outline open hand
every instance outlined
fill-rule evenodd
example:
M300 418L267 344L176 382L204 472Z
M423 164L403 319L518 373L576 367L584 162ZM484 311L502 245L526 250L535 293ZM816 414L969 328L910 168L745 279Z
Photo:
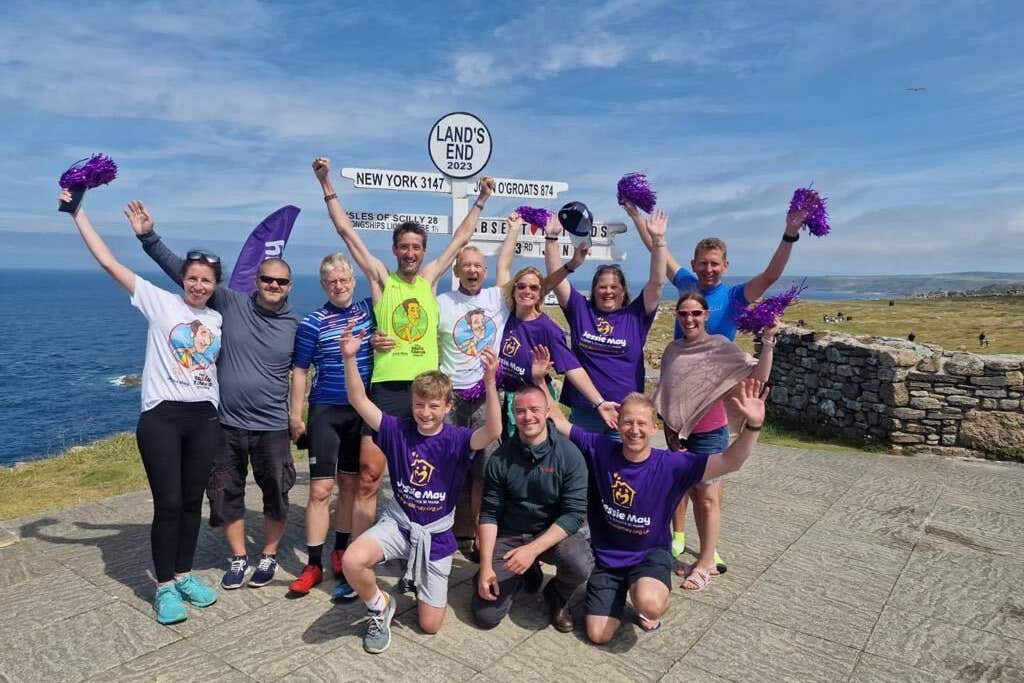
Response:
M538 387L542 382L546 381L547 374L553 366L550 352L547 346L543 345L538 345L533 348L533 357L531 371L531 376Z
M356 322L352 320L345 326L339 339L339 346L343 357L347 360L354 360L358 352L363 340L365 332L361 331L357 334L353 334L353 330Z
M506 568L518 575L522 574L532 567L536 560L538 553L528 544L507 551L503 556Z
M371 339L371 345L375 352L385 353L390 351L395 348L396 344L395 340L386 334L378 331L374 333Z
M144 235L153 231L155 223L151 215L141 201L135 200L129 202L124 212L135 235Z
M557 212L552 212L545 227L545 237L557 237L562 233L563 227L560 222Z
M799 232L801 228L806 222L808 214L807 210L792 210L787 213L785 233L790 236L796 236Z
M499 363L497 356L491 347L487 347L480 351L478 356L483 367L486 379L493 381L496 375Z
M616 430L620 404L612 401L604 401L599 405L597 409L602 418L611 429Z
M649 233L654 243L660 242L664 242L665 236L667 232L668 219L667 214L660 210L656 209L651 215L647 225Z
M762 381L752 378L746 378L739 383L731 401L736 410L744 417L746 422L758 426L764 423L765 416L765 401L769 392Z

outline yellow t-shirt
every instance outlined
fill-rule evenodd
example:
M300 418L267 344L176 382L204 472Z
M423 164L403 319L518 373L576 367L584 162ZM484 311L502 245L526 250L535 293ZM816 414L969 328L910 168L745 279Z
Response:
M388 381L411 381L419 374L425 371L438 369L439 362L438 345L438 328L439 308L430 284L422 276L417 276L413 283L407 283L395 273L391 273L387 281L380 299L373 307L378 329L396 341L396 346L389 352L375 353L372 383Z

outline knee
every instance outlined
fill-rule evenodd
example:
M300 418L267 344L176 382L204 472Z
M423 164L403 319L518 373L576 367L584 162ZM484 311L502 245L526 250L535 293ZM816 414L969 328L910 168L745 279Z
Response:
M703 511L708 512L714 511L717 507L717 497L709 491L700 496L695 502ZM704 487L708 489L712 487Z
M663 614L667 611L668 605L668 600L667 596L663 598L656 596L644 595L646 596L639 596L637 600L634 604L636 611L653 621L660 619Z
M379 489L382 477L382 471L368 467L361 467L356 492L357 497L362 498L374 497Z
M421 615L419 617L419 624L422 631L426 634L433 635L439 632L443 624L443 615L440 617Z
M605 626L606 627L594 626L588 623L587 628L587 638L593 643L599 645L608 643L614 637L614 630Z
M314 484L310 489L309 496L309 504L319 507L328 505L329 503L332 491L332 487Z
M343 572L347 575L354 572L362 571L371 565L369 559L360 547L356 546L350 546L343 555Z

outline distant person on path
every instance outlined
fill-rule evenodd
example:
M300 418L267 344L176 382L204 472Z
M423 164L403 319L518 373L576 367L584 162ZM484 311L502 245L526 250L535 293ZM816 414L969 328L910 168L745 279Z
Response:
M914 342L916 338L916 334L912 331L908 334L907 340L911 342Z
M725 242L717 238L705 238L696 245L690 271L682 267L669 252L667 258L666 275L680 293L696 290L705 297L709 305L709 316L705 322L708 333L722 335L734 341L737 330L737 320L748 304L760 298L782 275L791 253L793 244L800 239L800 230L807 217L806 211L790 211L787 215L783 236L765 270L745 283L731 286L724 284L722 279L729 266ZM695 487L691 493L694 501L713 506L713 514L719 517L723 493L720 483L710 487ZM652 239L647 228L647 221L640 209L627 201L624 208L633 221L644 244L650 251ZM675 529L672 552L678 556L685 548L684 528ZM721 574L727 567L713 547L717 569ZM695 511L695 521L699 531L709 523ZM675 339L683 336L678 318L675 327ZM686 499L683 498L681 515L685 518ZM709 537L706 531L701 536Z
M572 425L556 409L551 412L558 430L579 447L588 463L590 480L588 506L588 519L596 565L587 582L585 608L587 637L598 645L612 640L623 618L627 593L632 602L637 624L645 631L657 630L669 605L673 559L671 552L670 516L687 489L703 479L715 478L740 468L751 453L764 421L765 410L761 383L753 379L742 380L738 395L731 399L735 411L747 422L734 443L723 453L708 455L651 448L651 440L657 429L657 412L651 399L637 392L627 396L620 407L619 424L621 444L604 435L592 434Z
M439 311L435 293L438 281L447 273L460 250L469 242L485 204L494 190L494 180L486 177L479 182L480 194L436 260L423 265L427 249L427 232L416 222L404 222L392 232L392 253L396 260L397 271L392 272L366 247L341 203L330 179L330 159L318 156L313 162L313 169L322 189L330 218L356 264L365 274L369 282L374 313L378 330L387 337L390 350L375 352L370 398L386 413L405 419L412 416L410 387L414 378L423 372L437 370L439 365L438 334ZM384 455L371 438L370 430L364 426L360 458L360 474L353 514L352 535L357 536L373 524L376 508L376 499L385 465Z
M569 324L571 349L603 398L618 404L629 393L644 390L646 375L644 348L663 292L667 253L666 243L667 217L662 211L655 211L647 225L652 243L649 277L641 295L630 301L625 275L618 264L599 265L593 274L589 302L565 278L581 266L589 251L584 247L577 248L571 260L562 265L558 240L562 227L557 214L553 214L546 228L545 257L549 286L554 286L554 292ZM561 402L571 408L570 421L587 431L619 437L594 406L570 383L562 391Z
M244 523L246 478L250 464L263 498L263 550L248 582L249 587L261 587L273 581L277 567L277 550L285 530L289 505L288 494L295 482L296 474L289 441L288 393L293 344L300 316L292 311L288 299L292 287L291 268L282 258L270 258L261 262L256 276L255 293L249 294L218 286L209 298L209 306L223 315L223 349L217 364L222 392L219 413L224 445L215 456L207 492L210 503L210 526L223 528L232 557L220 583L224 589L235 589L245 584L249 567ZM153 218L141 202L131 202L128 209L129 222L147 254L177 283L182 283L182 259L169 249L155 232Z
M217 417L219 387L216 360L220 351L222 315L207 305L221 279L221 261L214 255L192 251L182 265L180 275L184 292L181 296L159 289L118 262L91 223L81 207L72 217L86 246L101 267L131 295L131 303L147 318L148 326L145 362L142 373L142 410L135 435L153 499L153 518L150 535L152 558L158 584L153 605L159 624L174 624L188 618L183 600L197 607L211 606L217 599L217 593L191 572L200 525L203 492L209 480L213 458L221 449L221 431ZM205 350L183 365L175 340L195 347L195 330L203 329ZM62 189L59 200L71 202L71 192ZM134 202L124 211L131 223L134 212Z
M338 496L334 520L334 548L330 554L330 565L335 578L340 580L334 589L333 600L342 602L356 599L356 594L344 579L343 556L351 538L353 506L358 483L362 420L349 401L345 384L344 363L339 347L341 332L351 323L356 334L361 335L362 343L354 360L364 384L369 382L373 361L370 337L375 328L371 299L355 301L353 297L357 282L353 267L342 252L323 257L319 269L321 287L329 298L326 303L302 319L296 334L291 384L290 428L292 440L298 442L306 434L309 446L310 489L306 517L307 565L289 588L295 595L304 595L323 580L323 553L330 524L330 500L337 484ZM315 368L306 423L302 419L310 366Z
M979 332L978 338L979 342L979 347L984 347L988 345L987 336L983 330Z
M755 359L723 336L707 334L704 321L709 315L708 303L700 293L690 292L680 297L675 308L677 320L683 328L684 336L668 345L662 357L660 382L654 393L654 400L665 427L666 442L670 450L704 454L721 453L729 446L730 429L724 400L741 379L751 377L763 383L768 381L772 365L777 327L762 330L760 359ZM714 553L720 530L720 517L714 492L695 498L695 515L705 523L698 526L700 552L696 563L681 573L687 577L683 585L685 590L702 590L713 575L721 573ZM685 508L681 507L674 512L673 528L682 529L685 523ZM714 478L705 478L691 490L714 488L721 482Z
M408 563L405 578L416 586L418 622L423 631L432 635L442 627L447 607L447 586L456 544L453 529L456 502L475 453L499 438L501 427L495 377L498 362L492 350L486 349L478 356L483 367L486 397L486 426L473 430L445 423L445 417L452 407L451 383L441 371L433 370L419 374L410 386L413 419L395 417L382 411L366 394L363 378L359 375L355 359L363 344L362 334L354 335L350 323L340 341L349 401L375 435L375 441L384 453L394 497L377 522L351 545L343 557L345 575L370 612L363 643L364 649L373 655L387 650L391 640L390 622L396 610L395 598L379 590L373 567L381 562L400 558Z
M519 590L536 592L544 581L540 561L556 566L556 574L544 590L552 625L560 632L572 632L574 623L567 603L578 587L585 582L593 567L588 533L583 523L587 507L587 466L579 449L555 430L548 414L558 406L549 405L547 393L537 386L526 386L516 392L513 398L516 433L503 442L487 465L479 532L481 560L471 607L476 624L484 628L495 628L508 613ZM545 365L538 380L542 383L547 370Z

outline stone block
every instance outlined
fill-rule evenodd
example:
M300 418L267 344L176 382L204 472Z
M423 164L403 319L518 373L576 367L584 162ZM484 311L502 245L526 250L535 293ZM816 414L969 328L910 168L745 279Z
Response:
M910 371L907 376L908 381L923 382L929 384L954 384L963 380L961 378L943 373L932 374L920 372Z
M968 412L961 423L960 444L970 448L985 451L1012 449L1024 449L1024 414L1019 412L1001 411L983 411L973 410Z
M1024 366L1024 357L1017 355L1011 355L999 354L983 357L984 368L989 371L1006 371L1021 370Z
M958 395L951 395L946 398L946 402L948 405L960 407L975 407L979 405L980 400L974 397Z
M976 396L988 398L1004 398L1008 397L1008 391L1001 389L979 389L974 392Z
M940 441L942 445L947 446L955 446L957 438L956 432L951 434L943 434Z
M926 436L926 443L931 444L938 444L940 439L939 435L935 434L930 434Z
M962 417L962 413L961 409L948 406L938 410L927 410L927 417L931 419L959 419Z
M905 432L913 434L920 434L925 435L938 433L935 427L926 425L919 423L909 423L902 428Z
M890 435L890 441L895 444L909 444L924 443L924 437L920 435L903 432L895 432Z
M1024 385L1024 373L1017 371L1015 372L1007 372L1006 377L1009 385L1017 387Z
M916 410L911 408L907 408L897 408L891 411L893 416L900 419L911 420L926 418L926 412L923 410Z
M880 399L877 393L869 391L862 391L860 398L863 402L868 403L878 403Z
M1016 399L1003 399L998 401L998 406L1000 410L1015 410L1021 408L1021 401Z
M917 366L917 370L921 372L932 373L938 372L941 367L941 362L942 358L941 353L933 353L932 355L918 362Z
M1006 375L1000 376L974 376L970 377L970 382L972 385L989 387L1004 387L1009 385L1010 383Z
M912 396L909 401L910 407L923 410L940 408L943 406L943 402L930 396L924 395L926 396Z
M836 410L835 404L832 400L829 399L822 401L818 404L818 408L821 413L830 417L835 416Z
M909 392L905 384L900 383L894 384L883 384L880 389L880 393L883 401L889 405L896 406L907 406L909 399Z
M954 395L965 395L969 393L968 390L957 386L949 385L943 385L941 386L937 386L932 389L933 393L949 396Z
M981 402L980 408L985 409L994 409L998 408L998 404L996 400L988 398L983 398Z
M975 376L984 374L984 362L982 358L974 354L958 353L953 353L946 361L944 367L945 372L950 374L964 376Z

